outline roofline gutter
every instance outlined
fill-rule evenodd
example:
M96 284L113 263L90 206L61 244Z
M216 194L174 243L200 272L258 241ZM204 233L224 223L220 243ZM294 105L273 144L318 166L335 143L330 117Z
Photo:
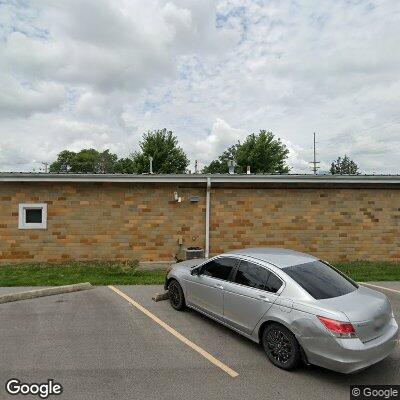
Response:
M214 174L210 175L202 174L170 174L166 175L156 174L151 175L149 174L136 175L126 174L69 174L37 173L0 173L0 183L5 182L84 182L93 183L98 182L121 183L202 183L206 184L208 179L212 177L213 183L281 183L289 184L293 183L314 184L375 184L379 185L383 184L400 185L400 176L392 175L283 175L258 175L236 174L232 175L226 174Z

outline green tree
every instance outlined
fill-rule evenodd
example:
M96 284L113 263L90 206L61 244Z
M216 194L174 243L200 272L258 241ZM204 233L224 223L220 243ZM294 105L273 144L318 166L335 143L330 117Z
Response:
M73 162L73 160L77 153L66 150L64 150L58 154L57 160L53 162L50 166L50 172L61 173L66 173L70 172Z
M250 166L251 172L263 174L274 173L288 173L290 169L286 163L288 157L289 151L279 138L275 138L272 132L261 130L258 134L250 134L243 143L239 142L225 150L217 160L213 160L210 164L203 169L203 173L228 173L228 160L235 160L237 164L235 171L238 173L245 173L247 170L247 166Z
M115 173L122 173L131 174L135 173L133 160L130 158L121 158L115 163L114 170Z
M131 156L133 163L133 170L137 173L148 173L150 165L149 157L153 157L153 172L156 173L161 174L184 173L189 164L189 160L182 148L178 146L178 141L176 136L174 136L172 132L165 129L146 132L143 136L143 139L140 143L140 151L134 152Z
M212 161L209 165L204 167L202 171L204 173L228 173L228 160L235 160L238 147L240 146L240 141L239 143L231 146L226 149L217 159Z
M343 156L345 157L338 157L338 159L331 164L330 173L333 175L337 174L344 175L355 175L360 173L357 164L346 155Z
M98 157L96 162L94 166L95 166L95 173L99 173L102 174L107 173L111 173L115 172L115 166L117 162L118 158L116 154L111 153L108 149L100 153L98 153Z
M77 153L66 150L59 153L57 160L50 165L50 172L63 173L96 173L101 174L114 172L116 163L118 158L115 154L111 153L108 149L102 152L100 152L94 149L83 149Z

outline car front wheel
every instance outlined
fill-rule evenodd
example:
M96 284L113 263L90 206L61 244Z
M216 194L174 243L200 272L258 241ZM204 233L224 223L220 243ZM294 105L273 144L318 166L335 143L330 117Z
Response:
M168 286L169 298L171 306L176 310L180 311L184 309L185 307L185 303L184 294L181 286L178 281L174 280L172 280L169 284Z
M262 337L262 344L268 358L277 367L287 370L292 370L299 366L301 361L301 352L299 344L293 334L286 328L280 324L272 323L264 329Z

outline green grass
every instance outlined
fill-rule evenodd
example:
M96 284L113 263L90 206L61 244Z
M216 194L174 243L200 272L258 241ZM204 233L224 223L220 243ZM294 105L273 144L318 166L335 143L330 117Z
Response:
M114 262L74 262L59 264L47 264L43 263L27 264L0 265L0 286L54 286L72 284L82 282L89 282L94 285L125 284L133 285L138 284L144 285L151 284L164 284L165 270L142 270L138 269L138 263L135 261L118 263Z
M378 262L357 261L355 262L339 263L335 263L334 266L353 279L353 280L361 282L374 281L400 281L400 263Z
M59 264L20 264L0 265L0 286L53 286L70 284L89 281L92 285L126 284L132 285L139 284L164 284L165 270L142 270L138 269L138 263L134 261L121 263L111 262L74 262ZM376 262L368 262L356 261L358 262L340 263L336 263L335 266L347 275L355 280L364 282L371 281L400 280L400 263Z

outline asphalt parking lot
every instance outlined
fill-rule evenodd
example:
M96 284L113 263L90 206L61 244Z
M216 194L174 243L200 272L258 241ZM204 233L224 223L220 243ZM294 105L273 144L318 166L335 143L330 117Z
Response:
M285 372L274 367L269 363L260 346L193 311L175 312L166 301L155 303L150 299L154 293L162 290L162 286L117 286L117 288L184 336L238 374L234 378L180 340L108 287L98 287L92 290L9 303L0 304L0 399L25 399L33 397L7 395L4 383L11 378L17 378L24 382L43 382L51 378L62 384L63 394L49 398L72 399L221 399L317 399L326 398L349 399L349 384L395 384L400 382L400 345L389 358L357 374L344 375L316 367L306 367L294 372ZM381 290L390 298L397 320L400 321L400 293ZM380 283L375 284L400 291L400 282ZM8 293L27 289L1 288L0 293Z

